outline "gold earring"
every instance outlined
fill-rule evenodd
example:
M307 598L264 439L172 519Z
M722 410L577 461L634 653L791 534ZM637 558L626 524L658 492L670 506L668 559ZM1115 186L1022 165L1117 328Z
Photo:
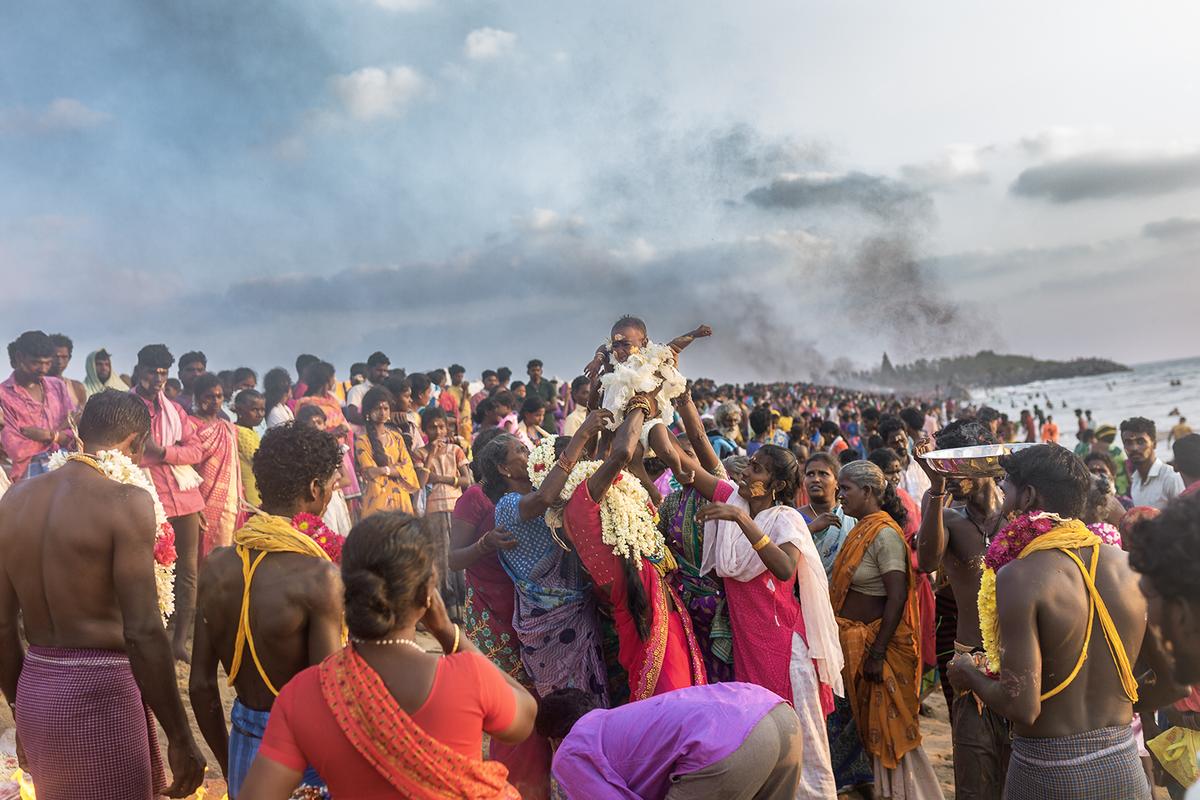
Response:
M426 606L427 609L431 607L432 603L432 595L427 595L427 599Z

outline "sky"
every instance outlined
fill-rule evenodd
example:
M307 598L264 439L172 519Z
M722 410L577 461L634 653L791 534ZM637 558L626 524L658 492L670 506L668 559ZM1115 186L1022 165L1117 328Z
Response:
M39 0L0 11L0 314L9 340L29 327L66 333L76 341L76 374L86 353L103 345L126 370L143 343L206 351L212 368L289 366L299 352L314 352L344 369L379 348L411 371L462 362L472 372L541 357L552 375L576 375L619 315L645 317L651 337L662 342L705 321L717 334L687 351L683 372L733 380L819 377L847 367L989 349L1053 358L1096 356L1137 363L1192 355L1200 281L1200 106L1193 101L1200 5L1176 3L925 2L574 3L419 0L109 0L98 5Z

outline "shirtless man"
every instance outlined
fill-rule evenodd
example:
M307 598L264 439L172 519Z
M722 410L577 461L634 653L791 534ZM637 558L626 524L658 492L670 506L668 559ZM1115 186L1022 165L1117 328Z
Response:
M152 497L142 489L110 480L88 463L71 461L54 472L16 484L0 503L0 684L12 708L26 763L42 800L109 798L149 800L165 791L170 797L188 797L203 779L205 763L191 734L176 684L171 648L163 626L156 592L154 548L157 527ZM110 391L93 396L77 426L85 454L114 450L136 462L150 430L150 417L143 403L129 394ZM151 709L168 736L168 761L175 780L167 789ZM23 651L21 624L30 649Z
M1002 497L993 478L951 479L931 469L921 455L928 451L996 443L991 431L981 423L954 421L935 434L934 440L924 439L916 446L916 462L926 470L932 485L922 507L922 523L916 543L921 572L945 572L957 610L954 650L961 653L983 652L977 601L982 573L982 558L1001 524ZM1002 797L1009 756L1009 726L1007 720L989 708L980 709L973 695L964 694L951 698L951 713L956 797L965 800ZM945 505L947 490L952 505Z
M66 383L71 393L77 408L81 410L87 399L87 393L83 384L79 381L67 378L63 374L69 365L73 355L73 343L70 338L62 334L49 334L55 351L49 375L53 377L58 377Z
M253 469L265 514L254 516L234 534L234 546L215 549L205 562L199 580L190 699L201 732L220 763L232 798L236 798L256 753L278 690L299 671L318 663L341 646L343 611L342 587L337 566L311 549L315 541L291 526L291 520L301 513L321 518L336 487L343 456L334 436L311 427L286 424L268 430L253 460ZM257 660L238 639L244 594L243 557L255 566L249 598L249 630ZM227 732L217 681L218 661L231 678L237 697L232 713L233 736ZM305 785L321 785L311 769L305 776Z
M1151 794L1130 726L1137 687L1130 667L1145 650L1146 662L1160 674L1167 674L1151 638L1146 637L1147 604L1125 552L1100 542L1077 521L1085 505L1090 477L1081 460L1065 448L1041 444L1000 459L1007 476L1001 487L1005 496L1002 513L1007 518L1036 510L1056 514L1065 521L1051 536L1068 536L1087 544L1035 551L999 567L996 589L1002 659L998 680L987 676L967 653L958 655L949 664L950 681L958 692L974 692L987 706L1012 721L1015 735L1005 789L1007 800L1095 798L1149 800ZM1080 572L1098 559L1092 596ZM1111 641L1102 621L1110 614L1115 628ZM1090 599L1096 602L1095 618L1090 620ZM1082 660L1087 630L1093 633ZM1078 566L1067 554L1074 554L1084 566Z

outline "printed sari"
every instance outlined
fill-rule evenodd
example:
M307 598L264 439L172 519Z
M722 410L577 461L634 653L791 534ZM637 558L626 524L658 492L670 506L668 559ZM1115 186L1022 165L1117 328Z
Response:
M601 636L592 584L575 555L559 544L541 516L526 520L521 519L519 508L520 494L512 493L502 497L496 507L495 517L497 525L512 533L518 541L517 548L499 551L501 565L513 581L515 593L513 628L519 638L521 659L539 697L563 688L577 688L592 693L601 707L609 706L605 667L601 653Z

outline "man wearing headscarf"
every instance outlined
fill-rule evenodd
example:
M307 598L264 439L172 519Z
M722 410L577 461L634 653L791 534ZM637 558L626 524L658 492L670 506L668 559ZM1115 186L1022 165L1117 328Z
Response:
M87 398L107 389L128 392L130 388L112 369L111 356L104 348L89 354L85 362L86 377L84 383Z

